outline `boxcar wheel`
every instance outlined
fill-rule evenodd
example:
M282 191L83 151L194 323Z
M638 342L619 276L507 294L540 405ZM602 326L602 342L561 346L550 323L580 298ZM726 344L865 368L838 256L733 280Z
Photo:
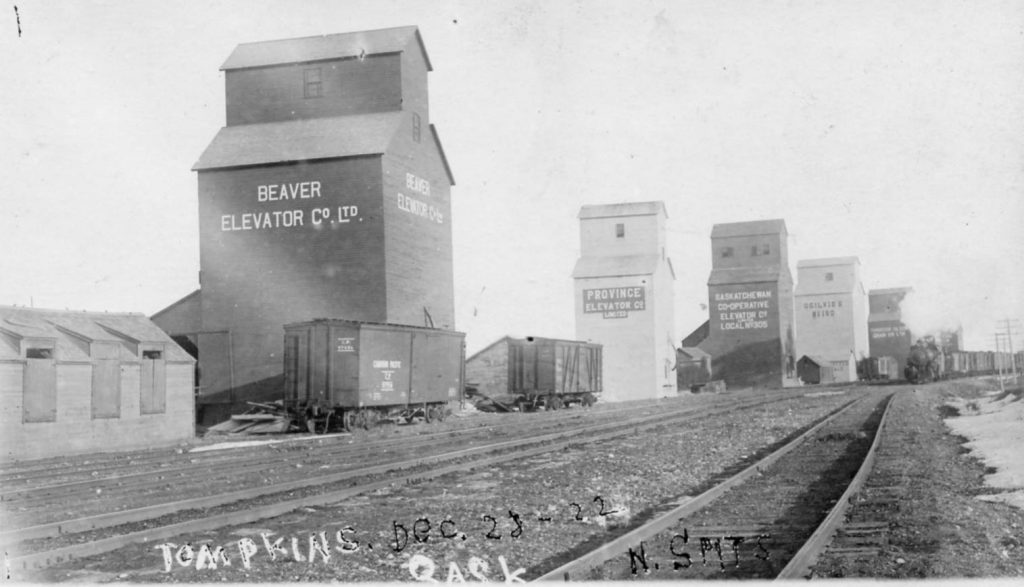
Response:
M346 411L343 415L343 427L346 432L353 432L355 425L355 414L350 411Z

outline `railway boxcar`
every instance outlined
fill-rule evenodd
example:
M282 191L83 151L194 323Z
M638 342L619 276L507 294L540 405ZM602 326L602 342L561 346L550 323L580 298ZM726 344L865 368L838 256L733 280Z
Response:
M900 379L899 372L899 365L896 359L890 356L884 356L880 357L868 357L861 360L858 364L858 376L861 380L872 381L879 381L896 380Z
M470 357L466 363L466 379L484 396L506 407L518 407L521 411L542 408L556 409L568 404L580 403L591 405L602 390L602 345L588 342L536 337L518 338L504 337Z
M403 325L371 323L339 319L318 319L285 325L284 364L286 405L306 421L310 431L340 427L350 430L356 427L369 427L380 421L408 422L418 417L425 420L444 419L448 402L462 399L464 333Z

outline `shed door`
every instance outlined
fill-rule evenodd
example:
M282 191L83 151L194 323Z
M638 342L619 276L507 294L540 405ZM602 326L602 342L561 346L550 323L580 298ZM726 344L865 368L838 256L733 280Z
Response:
M120 361L116 359L100 359L93 362L92 385L92 419L109 418L120 418L120 382L121 378Z
M25 362L23 397L23 421L27 423L32 422L56 422L56 374L55 361L51 359L38 359L28 358Z
M146 352L141 362L140 387L140 414L160 414L165 412L166 404L166 366L161 354L153 354Z

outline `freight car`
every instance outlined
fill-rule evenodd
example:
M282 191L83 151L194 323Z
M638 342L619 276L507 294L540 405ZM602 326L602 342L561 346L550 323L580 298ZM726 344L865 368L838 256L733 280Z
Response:
M285 325L284 365L286 406L312 433L341 428L351 431L356 428L369 428L383 421L398 423L440 420L446 416L449 402L461 400L464 375L464 334L447 330L336 319L318 319L311 321Z
M857 367L859 379L866 381L894 381L899 379L899 363L894 357L888 356L881 357L867 357L859 361Z
M466 362L466 383L487 403L479 404L501 411L530 411L540 409L556 409L576 404L588 406L595 402L602 389L602 345L578 341L536 337L516 338L504 337L470 357Z

